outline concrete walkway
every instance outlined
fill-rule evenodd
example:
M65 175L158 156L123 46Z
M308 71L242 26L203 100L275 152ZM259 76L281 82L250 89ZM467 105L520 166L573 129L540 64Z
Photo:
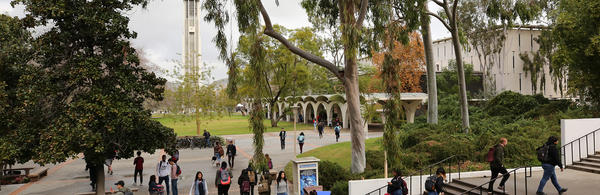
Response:
M556 172L559 184L564 188L568 188L568 190L565 194L581 195L588 194L600 194L600 174L597 174L580 171L570 169L566 169L562 173L558 168ZM532 177L527 177L527 188L525 188L525 173L518 173L516 176L516 185L517 189L516 194L520 195L528 194L535 195L544 171L532 171ZM515 176L512 174L505 184L506 188L506 193L511 194L515 194L515 181L514 183ZM489 176L487 177L471 178L463 179L461 180L469 183L479 185L489 181ZM544 192L550 195L554 195L559 194L549 179L544 188ZM496 180L494 187L496 190L500 180Z
M75 159L75 160L56 166L55 170L46 177L37 182L24 185L7 185L3 186L0 195L26 194L39 195L51 195L74 194L82 192L89 192L91 189L89 183L88 173L85 169L85 162L81 159ZM179 194L187 195L194 177L197 171L202 171L209 184L209 194L216 194L216 189L214 183L217 168L211 165L212 149L186 149L180 151L180 159L179 164L182 170L182 175L178 183ZM114 183L119 180L124 180L127 187L136 187L141 189L136 194L147 194L147 187L149 176L155 174L156 165L159 161L160 156L162 151L158 150L153 154L141 154L145 158L143 177L144 181L143 186L132 186L134 169L133 163L133 159L128 159L114 160L113 165L114 175L106 175L106 190L108 191L111 187L115 188ZM280 144L278 133L265 133L265 142L264 153L268 153L272 158L274 165L274 170L282 170L289 161L295 157L293 145L294 135L294 131L288 131L287 142L285 151L280 149ZM247 167L249 158L253 155L252 134L238 135L222 136L225 138L233 138L238 146L238 152L233 170L232 184L229 192L233 194L239 193L239 185L237 185L237 177L239 177L241 170ZM309 130L303 131L306 135L304 149L306 151L319 147L335 143L335 136L329 128L322 139L318 139L318 134L313 130ZM339 141L350 141L350 134L347 132L343 132ZM373 132L368 134L369 138L382 136L382 132Z

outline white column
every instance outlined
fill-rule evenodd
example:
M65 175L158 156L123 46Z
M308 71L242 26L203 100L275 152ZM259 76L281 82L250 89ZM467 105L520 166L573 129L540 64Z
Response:
M418 107L421 102L420 100L414 100L410 101L403 101L403 104L402 104L405 111L406 118L409 124L410 123L414 123L414 119L415 113Z

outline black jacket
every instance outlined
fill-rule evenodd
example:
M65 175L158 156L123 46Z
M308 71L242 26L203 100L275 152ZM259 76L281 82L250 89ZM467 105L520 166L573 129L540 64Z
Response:
M495 148L494 155L494 159L490 164L491 167L503 167L503 162L502 164L504 157L504 146L500 145L502 144L498 144L494 146Z
M404 181L403 180L400 176L396 176L390 181L391 183L391 185L388 185L387 192L390 193L395 192L397 190L402 189L404 185Z
M442 176L438 176L436 179L435 187L435 191L439 193L443 192L444 188L444 178Z
M564 168L563 167L559 154L556 144L552 143L545 143L549 146L548 151L548 161L546 162L542 162L545 163L550 164L554 166L559 166L560 168Z
M236 149L235 145L231 144L230 143L227 147L227 154L231 156L235 156L236 154Z

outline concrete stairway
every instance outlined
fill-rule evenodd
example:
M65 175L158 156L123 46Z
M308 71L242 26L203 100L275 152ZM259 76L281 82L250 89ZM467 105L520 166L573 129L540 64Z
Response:
M462 193L467 191L480 185L482 183L475 183L462 180L458 180L454 179L451 183L446 184L445 189L446 193L444 194L455 195L459 195ZM467 194L472 195L479 195L480 193L480 189L476 189ZM504 195L506 194L501 191L495 189L493 194L500 195ZM486 194L487 195L487 185L485 185L481 190L482 194Z
M583 159L582 160L578 162L574 162L573 165L571 165L567 166L567 168L575 170L588 172L593 173L600 174L600 152L597 152L593 155L588 155L588 157Z

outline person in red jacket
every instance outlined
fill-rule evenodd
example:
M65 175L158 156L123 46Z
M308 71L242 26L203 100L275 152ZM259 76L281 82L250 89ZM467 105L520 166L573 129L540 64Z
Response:
M141 157L141 152L139 151L138 150L137 155L138 157L135 158L133 164L134 166L135 164L134 177L134 185L137 185L137 176L139 173L140 186L143 185L143 167L144 159L145 158Z

